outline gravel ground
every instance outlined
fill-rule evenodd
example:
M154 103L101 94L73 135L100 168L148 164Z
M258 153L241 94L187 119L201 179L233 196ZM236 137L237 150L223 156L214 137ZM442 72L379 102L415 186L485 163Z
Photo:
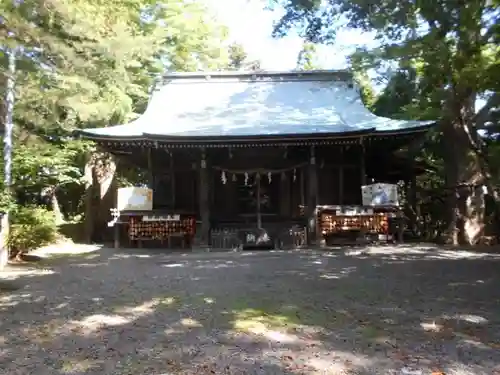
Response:
M3 271L3 279L11 279L9 288L0 286L0 374L58 375L63 374L99 375L104 374L305 374L422 374L491 375L500 363L500 305L499 301L500 257L495 255L450 251L434 248L399 246L321 251L166 254L159 251L102 249L98 252L57 257L40 263L37 269L22 268Z

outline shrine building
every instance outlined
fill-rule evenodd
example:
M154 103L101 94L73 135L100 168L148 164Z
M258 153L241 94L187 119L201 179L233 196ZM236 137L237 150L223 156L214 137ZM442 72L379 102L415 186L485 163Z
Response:
M362 187L373 183L392 184L410 179L414 171L414 161L397 156L397 151L424 136L434 122L399 120L375 116L362 103L359 89L348 71L297 71L293 72L204 72L168 74L152 94L146 111L131 123L103 128L82 130L82 137L96 142L99 148L116 156L120 167L135 165L147 172L144 183L152 192L152 208L145 211L124 210L116 214L116 226L121 225L124 237L133 242L158 242L166 246L181 246L226 248L265 244L276 247L318 244L331 234L353 229L376 233L387 231L387 220L398 210L396 201L385 201L380 205L363 202Z

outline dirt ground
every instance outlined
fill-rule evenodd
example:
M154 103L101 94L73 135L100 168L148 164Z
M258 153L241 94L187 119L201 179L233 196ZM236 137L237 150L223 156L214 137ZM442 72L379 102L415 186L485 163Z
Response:
M119 250L107 249L70 255L58 255L38 263L36 268L26 266L8 269L0 274L0 374L60 375L165 374L365 374L420 374L491 375L500 364L500 255L448 250L414 245L410 246L347 248L317 251L167 254L159 250Z

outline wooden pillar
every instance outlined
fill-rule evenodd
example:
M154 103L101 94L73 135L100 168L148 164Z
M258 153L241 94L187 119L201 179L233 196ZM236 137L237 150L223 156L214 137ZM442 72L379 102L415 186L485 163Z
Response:
M262 227L261 205L261 179L260 174L256 174L256 206L257 224L257 228L261 229Z
M416 174L414 168L412 168L409 177L408 175L405 182L406 188L406 194L408 209L407 214L409 218L409 222L410 228L415 235L418 231L418 221L420 217L420 213L417 196L417 187Z
M169 153L169 170L171 189L171 207L175 209L176 207L176 184L175 173L174 162L173 153L171 150Z
M119 223L115 223L113 227L113 238L114 248L116 249L120 248L120 225Z
M310 151L310 157L308 179L308 183L309 187L308 192L307 215L309 236L308 234L308 245L316 244L317 236L316 237L317 225L317 214L316 210L317 202L317 194L318 190L317 183L317 167L316 163L315 150L314 146L311 146Z
M285 217L289 217L290 215L291 204L290 185L290 176L284 173L283 173L280 178L280 216Z
M209 246L210 228L210 216L209 193L210 191L209 186L209 182L207 165L206 152L203 148L201 154L200 166L199 171L200 171L199 180L199 207L200 211L199 213L201 221L200 236L200 246L205 247Z
M148 147L147 154L148 174L148 187L151 189L155 188L154 187L154 179L153 164L153 160L152 149Z
M366 161L364 140L361 136L360 140L361 150L361 154L360 158L361 158L360 162L361 184L363 186L367 184L366 177Z
M343 146L341 146L340 151L340 163L338 169L338 189L339 193L338 200L338 204L341 205L344 203L344 159Z
M306 203L305 198L305 168L301 168L299 172L300 174L300 198L300 205L304 207Z
M237 203L237 191L238 185L237 181L233 181L233 175L228 174L227 178L227 182L224 187L226 196L225 206L223 211L226 217L230 218L238 214L237 209L238 204Z

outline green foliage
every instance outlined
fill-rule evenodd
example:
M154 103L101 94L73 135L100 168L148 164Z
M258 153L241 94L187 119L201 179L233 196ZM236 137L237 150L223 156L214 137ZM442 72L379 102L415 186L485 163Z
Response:
M474 110L475 102L478 97L499 91L500 68L500 10L498 2L478 0L459 2L452 0L435 1L403 0L396 4L389 0L329 0L325 2L297 0L286 1L274 0L285 8L285 14L274 30L274 36L283 36L293 27L297 26L303 37L312 42L334 43L335 31L346 26L363 31L373 31L379 44L377 48L357 52L350 60L356 74L365 74L368 69L382 70L388 67L396 73L387 75L387 84L382 94L373 104L372 110L379 115L397 118L438 120L440 126L436 134L437 140L430 148L436 148L423 156L440 158L445 167L441 171L440 180L447 189L447 217L449 221L449 233L460 232L461 240L471 243L471 239L466 232L464 223L475 225L483 220L480 214L484 208L478 202L467 198L468 193L458 194L459 186L470 185L483 185L496 196L497 204L500 203L500 194L494 182L499 177L498 168L492 162L496 147L492 147L492 138L486 142L478 136Z
M83 173L82 166L78 159L82 154L82 149L81 144L77 141L71 141L62 143L57 145L47 142L38 142L25 145L22 144L15 148L13 162L14 167L13 172L14 181L17 188L30 188L34 186L42 187L47 186L55 186L60 187L66 184L74 183L79 184L82 182Z
M67 0L46 2L36 0L10 1L0 2L0 46L0 118L0 127L4 118L2 99L5 95L3 82L6 66L5 46L16 51L16 91L12 197L20 204L49 204L50 198L63 199L59 203L67 216L76 215L81 206L84 167L87 156L95 152L94 145L74 139L75 129L114 125L132 120L145 110L153 83L165 70L185 71L226 68L229 62L226 38L227 29L216 20L201 3L188 0L167 0L160 2L149 0L126 0L104 1ZM10 200L1 198L0 207L12 208Z
M34 206L27 206L25 207L19 207L10 213L11 225L7 241L12 256L44 246L52 243L58 238L58 232L53 213L42 207Z
M426 96L442 102L450 100L449 90L460 100L465 95L480 93L487 90L498 91L500 55L498 43L500 11L498 7L485 1L459 2L448 0L437 2L426 2L411 0L401 1L396 8L392 1L384 0L375 1L361 0L330 0L325 3L313 1L294 0L285 2L277 0L286 8L286 13L275 29L275 35L285 35L291 27L300 26L304 37L313 42L334 42L335 31L346 26L339 18L347 18L347 27L376 32L380 46L372 50L364 51L372 67L379 66L383 63L396 62L400 68L407 69L408 63L418 70L419 78L417 82L421 91ZM457 114L442 114L453 116Z
M302 47L302 48L297 57L296 69L305 71L319 69L317 58L317 50L315 44L309 42L305 42Z
M226 70L254 71L259 70L260 68L260 62L256 60L250 60L248 55L244 48L241 44L237 43L232 43L229 47L228 51L229 55L229 60Z
M11 210L15 208L16 204L16 201L11 192L3 187L3 184L0 184L0 186L2 186L0 193L0 214L6 213L11 211Z
M144 110L154 79L166 69L177 71L208 69L217 69L228 65L227 51L224 47L227 30L210 15L205 7L198 2L169 0L159 3L149 0L127 0L89 2L81 0L67 0L47 3L42 6L38 1L29 0L18 3L9 1L0 4L0 13L7 20L0 32L0 44L18 47L18 60L16 121L21 127L37 134L66 135L75 128L100 126L127 121ZM0 51L0 62L5 59ZM0 63L0 73L5 65Z
M245 63L248 57L247 53L242 45L237 43L234 43L229 46L229 62L228 66L229 70L240 70L244 67L244 63Z

